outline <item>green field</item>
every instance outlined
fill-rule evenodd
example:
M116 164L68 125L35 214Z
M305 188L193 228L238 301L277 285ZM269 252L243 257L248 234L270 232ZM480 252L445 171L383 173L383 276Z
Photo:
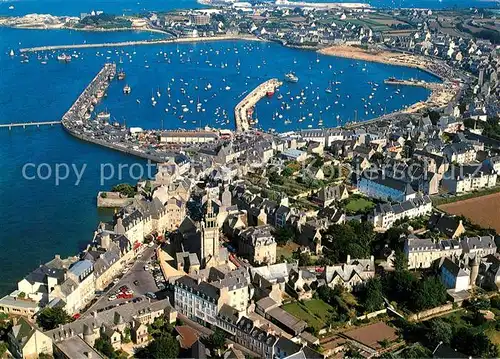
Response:
M295 302L283 305L284 310L300 319L301 319L308 323L308 326L312 327L318 331L326 326L326 322L325 322L329 315L329 312L335 310L330 305L321 300L317 299L314 299L307 301L303 304L299 302Z
M360 212L364 212L374 207L375 205L373 202L367 199L363 198L353 198L348 201L348 202L345 207L347 211L354 213Z

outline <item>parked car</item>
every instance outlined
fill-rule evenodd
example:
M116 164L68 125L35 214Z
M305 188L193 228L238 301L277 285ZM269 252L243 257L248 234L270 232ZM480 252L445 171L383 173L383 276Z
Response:
M151 292L147 292L146 294L145 292L146 297L153 299L156 299L157 298L155 294L156 293Z
M114 295L110 295L108 299L110 301L116 300L117 298L117 296L113 294Z

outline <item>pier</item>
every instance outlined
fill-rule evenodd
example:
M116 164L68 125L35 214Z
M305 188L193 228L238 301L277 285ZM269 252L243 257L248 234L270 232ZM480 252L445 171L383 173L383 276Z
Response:
M249 113L259 101L269 93L274 93L278 87L282 86L282 82L275 78L273 78L261 84L256 88L249 93L243 100L238 103L234 110L235 116L235 123L237 132L241 132L246 131L250 129L250 119L251 115Z
M26 48L21 48L18 52L23 53L47 51L95 48L120 47L147 45L169 44L174 43L182 43L206 41L238 40L244 40L263 41L254 36L236 35L225 35L223 36L199 37L169 38L165 39L149 40L132 41L108 43L84 44L75 44L61 45L45 46Z
M170 157L168 152L161 152L153 148L147 149L139 146L131 141L129 137L128 130L123 126L112 125L108 123L88 120L87 116L93 111L94 107L104 95L109 86L111 80L115 78L117 72L116 68L116 64L107 63L103 67L69 109L64 115L61 122L65 130L73 136L81 140L156 162L165 162Z
M442 83L436 83L428 82L421 80L417 80L413 79L407 80L391 78L384 80L384 84L391 85L413 86L418 87L422 87L431 90L435 90L442 89L443 85Z
M22 128L37 126L35 127L46 126L51 126L56 125L61 123L61 121L47 121L43 122L32 122L16 123L4 124L0 124L0 128L7 128L10 130L15 127L24 127Z

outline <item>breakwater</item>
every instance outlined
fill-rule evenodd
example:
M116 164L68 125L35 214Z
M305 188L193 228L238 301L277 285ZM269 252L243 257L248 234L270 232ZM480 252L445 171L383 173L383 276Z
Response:
M59 50L80 49L96 48L119 47L166 44L179 43L200 42L213 41L234 40L257 41L263 41L255 36L239 35L225 35L223 36L199 37L190 37L176 38L160 39L133 41L129 41L109 43L81 44L56 45L25 48L18 49L22 53L45 51L55 51Z
M283 84L279 80L274 78L267 81L261 84L253 90L241 101L237 105L234 110L235 118L236 131L241 132L246 131L250 129L250 124L251 112L254 107L263 97L268 96L272 96L278 87L279 87Z
M73 136L81 140L92 143L156 162L164 162L168 158L167 153L163 154L158 153L141 149L126 140L126 129L113 128L112 126L97 128L93 128L85 125L86 122L85 115L92 111L93 106L108 88L110 81L116 76L116 64L107 63L99 72L81 94L62 118L62 124L64 129Z

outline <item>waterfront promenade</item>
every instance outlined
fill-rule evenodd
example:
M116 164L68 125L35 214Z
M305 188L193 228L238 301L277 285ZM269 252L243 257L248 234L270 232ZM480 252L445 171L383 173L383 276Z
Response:
M73 49L103 48L112 47L125 47L130 46L153 45L164 44L181 43L200 42L215 41L234 40L257 41L263 41L255 36L245 35L224 35L222 36L200 37L188 37L176 38L160 39L148 40L130 41L109 43L81 44L56 45L50 46L44 46L25 48L18 49L20 53L24 53L46 51L68 50Z
M234 111L235 119L235 126L237 132L241 132L245 131L250 130L249 113L257 103L259 101L264 97L269 94L274 94L277 88L281 86L282 82L275 78L273 78L261 84L253 90L241 101L237 104Z

